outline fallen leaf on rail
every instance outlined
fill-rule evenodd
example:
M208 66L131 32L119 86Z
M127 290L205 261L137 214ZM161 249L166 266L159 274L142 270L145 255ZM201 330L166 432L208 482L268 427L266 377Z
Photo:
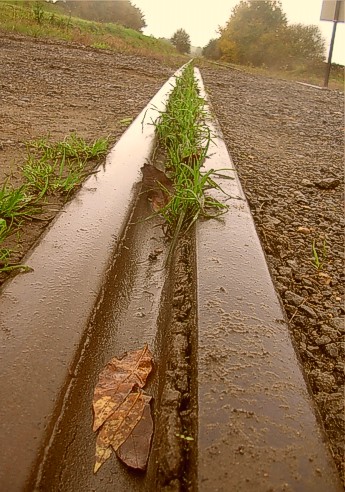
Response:
M151 415L151 411L149 401L151 400L146 400L141 419L138 422L129 436L117 450L116 453L119 459L128 466L137 469L144 471L146 468L149 455L151 441L153 433L153 421Z
M100 428L105 421L116 411L132 390L136 384L140 388L144 387L147 378L152 369L152 355L146 344L142 349L125 354L122 359L113 358L108 363L100 374L98 383L95 389L93 401L94 419L93 430L95 431Z
M94 471L96 473L103 463L110 457L111 453L110 446L115 451L127 440L141 419L146 405L150 408L149 404L151 397L141 392L136 393L130 393L117 410L109 417L101 428L96 440L96 461Z
M174 190L172 181L166 176L166 174L154 166L150 164L145 164L141 169L143 176L143 188L147 193L148 198L151 202L152 209L156 212L162 208L169 203L171 195L172 195Z
M145 394L141 389L146 383L147 378L152 369L153 364L152 355L146 344L142 349L127 353L120 359L112 358L100 374L98 383L95 389L93 402L94 416L93 431L99 431L96 442L96 460L94 468L94 474L111 455L112 449L116 451L130 439L136 446L141 445L142 449L136 448L138 458L135 462L131 457L127 466L133 466L129 463L134 463L136 468L145 469L148 457L152 433L148 439L147 426L140 425L145 413L145 421L151 419L150 412L150 404L151 396ZM135 437L131 437L135 429Z

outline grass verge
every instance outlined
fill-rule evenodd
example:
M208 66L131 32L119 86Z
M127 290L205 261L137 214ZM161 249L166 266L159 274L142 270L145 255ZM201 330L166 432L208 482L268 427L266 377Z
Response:
M178 54L173 46L168 42L145 35L135 30L111 23L101 23L64 15L59 12L59 6L46 2L41 2L38 11L37 2L24 0L0 0L0 29L9 32L13 32L37 38L54 39L78 43L95 48L111 50L119 52L127 52L145 56L149 56L159 59L163 59L168 63L170 59L176 64L176 58L186 59Z

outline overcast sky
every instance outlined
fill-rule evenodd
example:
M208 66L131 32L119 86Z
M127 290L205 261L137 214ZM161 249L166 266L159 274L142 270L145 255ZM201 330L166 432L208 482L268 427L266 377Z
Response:
M205 46L211 38L217 37L217 29L219 25L224 25L229 18L233 8L240 0L132 0L132 3L141 9L145 16L147 27L143 33L154 36L170 38L178 28L184 28L190 36L192 46ZM283 9L290 23L314 24L319 26L327 43L327 54L332 31L332 22L320 21L322 0L281 0ZM345 23L338 23L333 55L333 61L338 63L345 64Z

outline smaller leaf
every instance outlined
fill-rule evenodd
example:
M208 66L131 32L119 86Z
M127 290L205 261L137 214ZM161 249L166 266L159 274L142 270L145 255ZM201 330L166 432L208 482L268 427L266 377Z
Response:
M142 417L145 407L150 404L151 396L146 395L142 392L129 394L125 400L120 406L105 422L101 428L96 440L96 462L94 472L95 473L110 456L111 452L110 446L116 451L128 438Z
M166 174L154 166L150 164L145 164L141 169L143 176L143 188L147 193L148 198L151 202L152 209L156 212L161 209L169 203L171 196L173 192L173 184L171 180L166 176Z
M151 442L153 431L153 424L149 402L150 401L146 400L144 410L141 418L125 442L120 446L116 452L117 455L120 460L129 467L144 471L146 470L150 449Z

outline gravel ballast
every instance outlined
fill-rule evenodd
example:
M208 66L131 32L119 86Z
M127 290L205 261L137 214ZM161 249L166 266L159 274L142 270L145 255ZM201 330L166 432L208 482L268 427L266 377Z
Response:
M204 68L202 74L211 103L220 123L228 148L241 179L269 265L272 276L290 322L291 334L299 353L324 425L330 440L332 453L343 479L344 387L344 265L343 164L343 94L335 91L321 90L285 81L251 75L237 70ZM313 243L317 256L312 251Z

